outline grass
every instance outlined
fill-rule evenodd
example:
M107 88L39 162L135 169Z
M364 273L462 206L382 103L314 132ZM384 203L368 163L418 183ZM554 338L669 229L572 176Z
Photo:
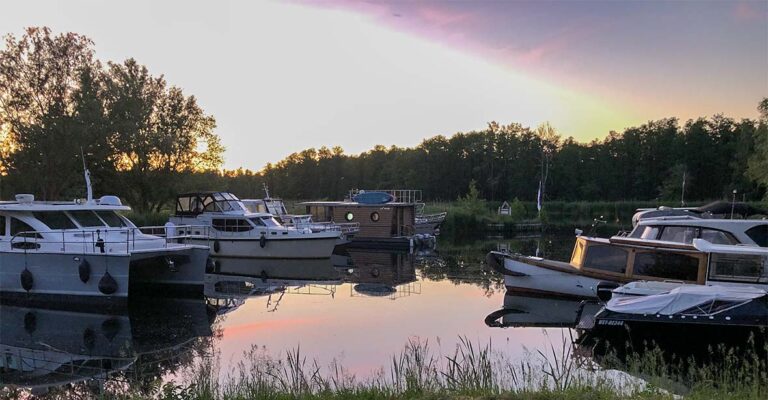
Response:
M537 400L560 399L677 399L682 395L687 399L764 399L768 394L767 348L746 356L724 349L716 349L709 352L722 352L721 362L706 365L680 360L670 362L661 350L652 350L620 359L613 353L598 358L577 353L564 333L559 344L551 340L547 349L530 352L523 360L512 360L494 348L491 342L477 343L461 336L455 349L446 355L435 352L428 341L413 339L406 344L401 352L392 356L387 367L383 367L361 380L336 361L322 367L316 360L308 358L300 347L272 358L263 348L254 347L244 353L244 357L222 377L218 357L203 358L187 372L187 384L168 383L157 390L155 397L165 399L275 399L339 399L480 399ZM125 393L122 398L138 398Z
M391 357L387 366L374 371L365 378L358 378L336 360L325 366L310 358L298 347L273 357L263 348L253 347L244 353L241 360L222 372L219 356L201 351L204 355L180 370L173 369L178 382L140 380L127 384L125 376L113 378L119 384L104 384L105 391L98 395L86 389L95 385L84 382L56 391L47 397L55 398L182 399L212 400L216 399L321 400L367 399L372 400L415 399L498 399L519 400L580 399L600 400L639 399L718 399L764 399L768 394L768 347L743 354L725 348L707 349L717 363L704 364L687 359L670 361L668 354L657 348L623 357L615 353L591 353L599 347L575 348L564 332L559 339L548 339L549 344L545 350L530 351L522 360L513 360L494 348L492 342L480 343L461 337L453 350L444 355L433 349L429 341L414 339L408 341L400 352ZM0 398L31 398L28 393L18 389L0 389Z

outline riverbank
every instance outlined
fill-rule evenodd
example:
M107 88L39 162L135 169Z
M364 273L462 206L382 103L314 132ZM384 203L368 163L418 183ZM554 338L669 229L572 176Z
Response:
M187 384L166 383L154 394L163 399L305 399L318 400L367 399L371 400L418 399L505 399L509 400L590 399L610 400L661 399L736 399L744 400L763 399L768 393L768 349L753 349L748 352L719 348L704 350L718 356L668 358L668 353L656 348L619 358L616 353L608 353L598 357L571 344L565 333L545 350L537 350L522 360L510 360L490 343L476 343L462 337L456 348L447 354L432 348L429 342L411 339L399 354L393 355L387 364L362 381L345 368L342 361L335 360L328 366L322 366L308 357L300 347L274 358L257 345L246 353L242 361L221 371L219 357L203 357L187 371ZM135 400L145 395L125 394L122 398ZM716 364L702 363L702 359L715 360Z

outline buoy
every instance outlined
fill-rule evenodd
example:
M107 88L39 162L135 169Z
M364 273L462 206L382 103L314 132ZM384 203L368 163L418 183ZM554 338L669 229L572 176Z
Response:
M265 235L262 235L260 238L260 247L263 248L266 246L267 240Z
M110 295L116 292L118 288L118 285L114 278L110 275L108 271L107 271L104 276L100 279L98 287L100 292L107 295Z
M220 244L218 240L214 240L213 247L214 252L218 253L220 250Z
M372 268L370 272L371 276L374 277L379 277L380 275L380 270L377 268Z
M20 276L21 285L24 290L28 292L33 288L34 284L34 278L32 273L25 267Z
M121 329L121 325L120 321L116 318L110 318L106 320L101 324L101 329L104 336L111 342L117 335Z
M36 329L36 315L32 312L30 311L25 314L24 319L24 328L27 333L30 334L34 333Z
M215 264L213 260L209 257L208 256L206 263L205 272L208 273L213 273L215 270Z
M79 268L79 277L80 279L83 283L87 283L89 281L90 277L91 270L89 262L87 260L83 259L79 265L78 270Z
M267 270L262 270L260 275L262 280L262 281L266 281L268 279L268 275L266 271Z

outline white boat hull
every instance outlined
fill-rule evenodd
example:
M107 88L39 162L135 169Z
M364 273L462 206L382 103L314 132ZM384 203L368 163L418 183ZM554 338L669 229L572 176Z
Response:
M563 272L521 262L505 257L504 262L504 267L509 273L505 275L505 285L509 291L521 294L553 296L577 298L596 298L596 287L601 280L571 273Z
M0 296L4 299L52 301L64 299L87 302L98 301L115 302L119 303L127 301L129 288L130 255L53 253L15 252L0 252ZM98 286L108 271L114 282L114 293L104 293ZM87 261L89 272L85 283L80 276L80 266L83 260ZM24 289L21 277L25 270L30 272L26 275L31 277L31 287Z

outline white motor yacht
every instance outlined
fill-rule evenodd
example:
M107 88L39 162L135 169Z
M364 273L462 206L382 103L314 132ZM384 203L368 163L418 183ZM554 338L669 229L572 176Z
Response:
M340 231L325 231L315 232L307 228L298 229L284 226L270 213L250 212L235 195L225 192L198 192L178 195L176 205L176 213L170 219L169 229L174 229L177 236L188 236L191 243L210 245L212 256L224 258L276 259L310 259L329 258L340 236ZM170 225L180 225L172 228Z
M16 195L16 201L0 203L0 297L4 301L20 301L24 304L57 302L63 299L68 303L80 303L89 305L103 301L110 303L126 303L130 290L139 289L191 292L202 295L204 276L209 252L207 247L177 243L172 240L142 233L134 224L119 212L131 210L115 196L104 196L97 200L91 199L89 189L89 199L84 201L62 202L37 202L32 195Z

